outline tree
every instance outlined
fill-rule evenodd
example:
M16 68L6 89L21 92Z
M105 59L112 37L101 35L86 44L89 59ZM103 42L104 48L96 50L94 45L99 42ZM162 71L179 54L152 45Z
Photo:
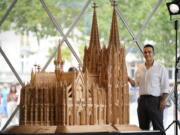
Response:
M39 0L19 0L5 22L1 27L0 30L4 31L12 29L20 33L26 33L31 32L39 39L49 36L55 36L59 35L59 34L53 25L48 16L44 10ZM143 42L146 41L151 41L155 42L156 58L163 62L168 66L172 65L174 62L174 32L173 27L171 23L169 23L169 17L165 1L164 1L156 13L148 24L146 29L143 32L139 39ZM146 18L152 10L157 1L157 0L146 1L142 0L117 0L118 4L118 7L124 15L135 34L137 33ZM80 12L82 7L86 1L82 0L45 0L49 8L63 28L67 29L72 22L75 17ZM101 44L107 45L108 43L110 27L112 12L112 7L109 0L96 0L98 5L97 12L97 16L99 27L99 32L101 40ZM69 36L71 38L75 36L76 38L85 42L84 44L89 42L87 40L90 34L90 30L93 10L90 5L79 22L76 27L79 31L83 33L82 35L78 35L72 32ZM119 29L121 40L127 49L133 47L136 51L134 52L140 52L132 40L132 38L122 22L119 20ZM2 16L5 12L12 0L1 0L0 5L0 16ZM84 47L78 47L82 49Z

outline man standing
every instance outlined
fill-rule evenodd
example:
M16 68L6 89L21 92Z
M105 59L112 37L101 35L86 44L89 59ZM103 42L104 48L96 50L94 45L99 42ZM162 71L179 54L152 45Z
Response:
M139 94L140 96L138 100L138 106L137 110L139 123L140 128L144 130L149 130L150 128L150 122L152 122L153 128L155 130L159 130L163 132L164 132L163 119L163 111L165 107L166 101L166 99L168 95L168 85L169 87L168 80L168 75L167 71L164 66L163 66L158 63L153 59L154 53L154 48L152 45L149 44L145 45L143 50L145 61L145 63L141 64L138 68L135 74L135 81L128 77L128 80L133 87L139 86Z

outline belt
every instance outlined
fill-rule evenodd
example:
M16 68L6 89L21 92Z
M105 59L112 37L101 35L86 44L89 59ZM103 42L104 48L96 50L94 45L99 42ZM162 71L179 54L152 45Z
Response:
M147 95L140 95L140 98L160 98L160 96Z

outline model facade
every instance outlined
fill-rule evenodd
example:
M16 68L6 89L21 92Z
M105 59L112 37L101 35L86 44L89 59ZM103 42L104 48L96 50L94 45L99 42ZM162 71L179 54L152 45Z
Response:
M104 125L129 124L129 97L128 86L127 71L125 61L125 49L121 45L119 37L118 27L115 9L114 7L109 42L107 47L105 46L101 47L99 40L98 28L96 14L96 7L94 4L94 9L90 41L89 46L85 48L83 64L82 70L78 70L74 68L70 68L68 72L63 72L63 62L61 55L61 45L59 45L57 57L54 62L55 66L55 72L41 72L36 69L31 73L31 82L22 88L20 106L20 125L31 125L54 126L95 125Z

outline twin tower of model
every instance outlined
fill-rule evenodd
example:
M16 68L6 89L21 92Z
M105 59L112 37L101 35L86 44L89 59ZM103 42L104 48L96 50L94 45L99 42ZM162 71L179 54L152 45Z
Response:
M64 72L62 67L63 63L61 56L61 50L59 46L58 51L58 56L54 63L55 63L55 72L45 72L33 71L31 74L31 82L22 88L20 106L20 125L33 125L31 126L40 125L48 126L55 125L61 126L76 125L101 125L129 124L129 97L127 75L127 71L125 63L125 55L124 48L121 46L119 37L117 19L115 9L115 5L114 7L111 26L109 42L107 47L105 46L101 47L99 39L98 28L96 14L96 6L94 5L94 9L91 32L90 41L89 46L85 48L84 55L83 66L82 71L75 70L72 67L68 72Z

